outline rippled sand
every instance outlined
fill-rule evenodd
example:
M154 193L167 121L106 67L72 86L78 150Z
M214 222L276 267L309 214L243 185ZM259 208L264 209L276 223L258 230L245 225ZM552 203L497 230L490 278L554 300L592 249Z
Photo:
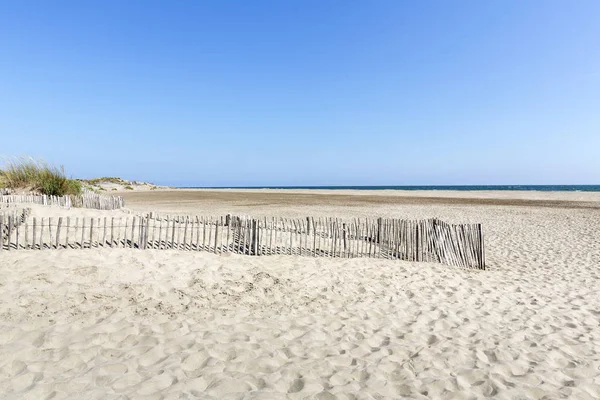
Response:
M423 217L437 216L452 221L484 223L489 271L467 271L442 265L382 260L319 259L283 256L264 257L220 256L204 253L126 249L42 251L13 251L0 253L0 392L3 398L60 399L150 398L267 399L495 398L504 399L600 399L600 212L589 198L590 207L527 205L370 203L358 202L347 204L311 199L288 204L272 198L270 204L237 198L229 202L189 201L162 205L165 211L209 214L234 213L295 216L308 215ZM77 211L34 207L34 215L76 215ZM149 204L129 199L132 210L145 210Z

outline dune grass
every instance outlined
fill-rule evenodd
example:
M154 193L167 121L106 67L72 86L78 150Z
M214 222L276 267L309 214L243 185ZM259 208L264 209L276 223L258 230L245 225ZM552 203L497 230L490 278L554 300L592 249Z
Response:
M0 173L0 187L2 186L13 189L28 189L41 192L42 194L60 196L81 194L82 190L82 186L80 182L66 177L63 167L51 166L45 162L26 157L11 159L6 160Z
M104 183L122 184L127 184L127 181L117 177L102 177L98 178L88 179L82 180L82 181L88 184L93 185L98 185Z

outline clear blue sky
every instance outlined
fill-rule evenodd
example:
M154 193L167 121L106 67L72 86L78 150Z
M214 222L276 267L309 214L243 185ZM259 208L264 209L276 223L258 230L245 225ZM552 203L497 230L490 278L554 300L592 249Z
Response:
M4 1L0 3L0 156L30 155L63 164L74 177L112 175L173 185L333 185L430 184L599 184L600 180L600 1L321 1L164 1Z

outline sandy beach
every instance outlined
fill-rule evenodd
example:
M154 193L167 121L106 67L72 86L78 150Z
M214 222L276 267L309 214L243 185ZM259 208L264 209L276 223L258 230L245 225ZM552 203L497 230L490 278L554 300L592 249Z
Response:
M254 257L165 250L108 249L3 251L0 255L0 397L8 399L396 399L599 399L600 395L600 193L573 192L395 192L276 190L159 190L117 193L126 199L127 210L98 211L32 205L32 216L111 216L152 211L191 215L313 216L423 218L436 217L456 223L483 223L486 235L487 271L473 271L437 264L371 259L331 259L289 256Z

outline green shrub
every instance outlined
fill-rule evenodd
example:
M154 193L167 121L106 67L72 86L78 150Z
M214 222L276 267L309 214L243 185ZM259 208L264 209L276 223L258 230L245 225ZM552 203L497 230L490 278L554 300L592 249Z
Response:
M123 188L126 190L134 190L132 186L128 185Z
M35 190L47 195L61 196L66 195L75 195L80 194L82 190L81 183L75 180L67 178L62 167L51 166L46 163L41 161L37 161L32 158L20 158L6 161L5 162L2 181L6 187L14 189L21 188Z

